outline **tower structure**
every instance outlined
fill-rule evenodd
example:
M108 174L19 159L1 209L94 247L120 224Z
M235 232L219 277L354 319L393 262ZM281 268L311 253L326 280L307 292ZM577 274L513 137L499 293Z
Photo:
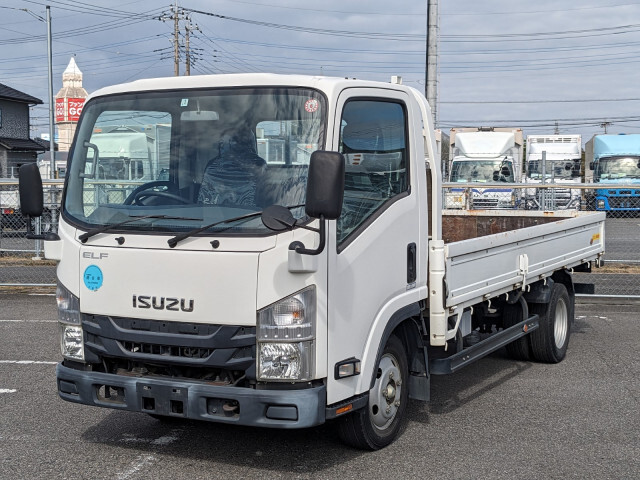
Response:
M58 133L58 147L59 151L68 151L72 141L80 114L84 105L85 100L88 95L82 84L83 75L76 63L73 56L62 75L62 87L56 95L56 121Z

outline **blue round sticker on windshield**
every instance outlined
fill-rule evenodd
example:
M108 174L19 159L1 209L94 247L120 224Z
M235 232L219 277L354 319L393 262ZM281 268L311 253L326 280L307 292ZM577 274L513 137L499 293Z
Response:
M83 277L85 286L90 290L95 291L101 287L103 283L103 275L101 270L98 266L94 265L90 265L85 269Z

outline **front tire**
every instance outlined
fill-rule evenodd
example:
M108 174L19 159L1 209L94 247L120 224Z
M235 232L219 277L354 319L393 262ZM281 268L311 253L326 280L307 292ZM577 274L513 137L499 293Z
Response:
M564 284L556 282L553 287L549 302L545 304L530 304L530 312L539 315L539 328L530 334L531 353L536 361L547 363L558 363L563 360L566 355L571 331L571 327L574 320L574 304Z
M367 406L340 419L338 426L339 436L343 442L357 448L369 450L377 450L390 444L399 434L404 427L405 419L405 413L408 401L408 369L405 349L400 339L392 335L387 342L377 367L377 374L373 388L369 392L369 401Z

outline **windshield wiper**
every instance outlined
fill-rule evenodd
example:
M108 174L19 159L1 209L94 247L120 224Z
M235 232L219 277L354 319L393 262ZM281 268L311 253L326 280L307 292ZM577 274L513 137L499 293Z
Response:
M180 241L219 225L236 222L236 221L262 216L263 210L215 222L211 224L186 232L175 236L168 240L167 242L170 248L174 248ZM297 205L285 207L283 208L292 209L302 207L305 205L301 204L302 205Z
M130 216L127 220L114 224L101 226L88 231L78 237L81 242L84 243L91 237L101 233L116 229L119 227L132 222L144 219L156 219L179 220L200 221L203 219L181 217L164 215L152 214L154 215L134 216Z

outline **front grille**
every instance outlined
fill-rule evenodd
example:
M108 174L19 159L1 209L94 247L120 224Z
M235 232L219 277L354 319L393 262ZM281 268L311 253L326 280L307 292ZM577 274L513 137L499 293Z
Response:
M622 209L640 209L640 197L609 197L609 204L611 208Z
M137 375L140 371L146 374L188 378L227 383L234 383L239 378L255 378L256 338L256 328L247 326L218 325L174 322L83 314L82 322L84 333L86 361L101 369L104 364L107 371L124 375Z
M498 199L487 199L473 198L472 203L473 209L498 209Z

